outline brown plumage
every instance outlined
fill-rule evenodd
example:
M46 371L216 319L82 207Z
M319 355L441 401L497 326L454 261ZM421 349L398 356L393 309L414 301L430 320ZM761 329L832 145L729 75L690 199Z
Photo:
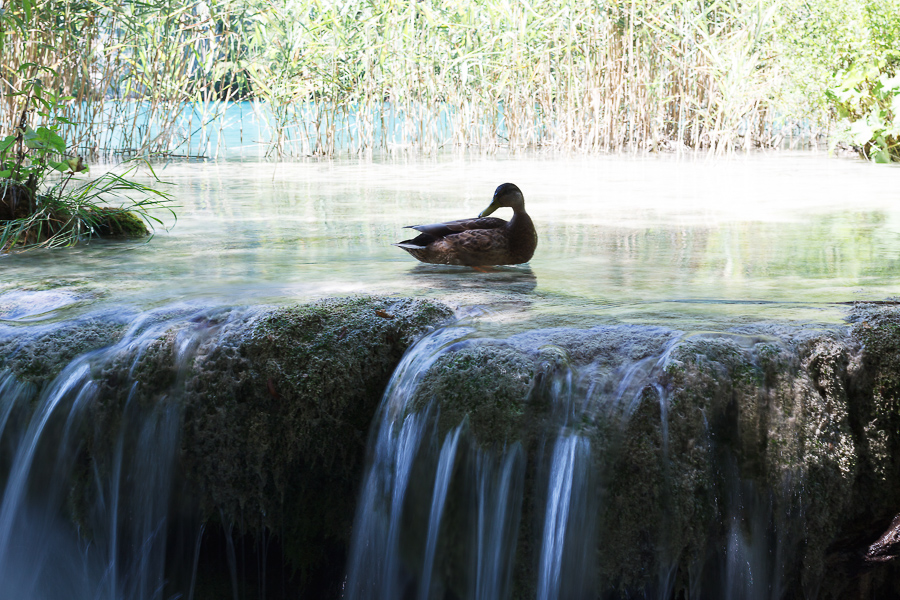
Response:
M491 204L476 218L425 225L407 226L420 232L417 237L394 244L408 252L418 260L427 263L472 266L486 266L520 264L530 260L536 248L538 239L532 220L524 210L524 197L518 187L510 183L505 183L496 188ZM508 221L487 216L503 206L513 208L513 217Z

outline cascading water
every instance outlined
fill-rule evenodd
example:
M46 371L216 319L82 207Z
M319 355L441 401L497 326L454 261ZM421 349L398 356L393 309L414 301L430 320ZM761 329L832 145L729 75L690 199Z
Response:
M579 598L591 597L593 591L590 584L592 570L590 557L594 546L593 525L596 513L596 498L589 484L590 445L586 439L574 434L560 436L555 443L549 465L549 485L546 491L546 509L542 532L536 597L540 600L550 600L563 597Z
M208 327L209 311L182 308L146 313L130 324L121 339L111 346L76 357L36 398L33 386L20 383L8 372L0 380L0 442L3 448L2 497L0 509L0 598L54 600L59 599L150 600L177 597L188 589L173 578L180 569L189 577L191 568L173 569L170 551L171 512L182 423L179 379L199 343L215 334L216 329ZM164 393L151 402L135 393L137 382L135 370L151 343L175 328L171 366L176 378ZM114 420L115 426L101 431L99 421ZM115 382L116 390L102 389ZM199 528L193 534L199 542ZM92 461L85 461L88 450Z
M707 531L695 531L699 544L689 570L678 570L687 551L676 512L683 513L676 470L685 468L670 457L670 393L664 378L674 351L684 336L651 328L601 328L588 334L562 331L515 336L503 342L476 339L471 330L445 329L414 347L396 373L374 425L370 461L358 507L345 593L346 598L585 598L630 596L663 599L681 596L695 600L711 598L775 599L783 596L782 573L785 564L796 559L786 542L789 531L790 488L786 488L779 508L739 473L732 451L716 442L723 434L706 422L692 442L710 465L710 505L722 515L709 521ZM484 350L501 357L510 351L533 357L535 368L526 392L532 410L517 437L485 442L476 419L484 405L475 403L460 422L453 419L455 399L445 397L438 373L465 366L456 376L473 376L479 368L502 380L507 363L478 362ZM639 544L644 557L631 581L622 577L631 557L603 554L623 543ZM605 337L613 341L590 356L572 357L581 343L602 344ZM496 389L467 388L473 394L503 402ZM634 471L637 461L648 461L654 472ZM564 346L567 335L583 338Z
M305 534L322 516L338 515L333 532L346 535L333 560L346 575L329 575L327 597L405 599L604 598L773 600L815 594L827 537L810 525L835 520L835 499L851 470L847 427L835 394L844 379L829 379L842 352L831 334L792 338L757 332L685 335L665 328L633 326L538 330L493 340L473 326L447 326L427 334L401 358L401 301L352 300L329 305L340 319L319 308L271 312L272 330L261 325L265 311L169 307L112 322L112 342L60 359L65 366L39 386L29 376L32 341L45 334L54 353L63 328L93 331L89 322L30 326L0 340L9 370L0 374L0 598L144 600L296 597L282 572L267 574L268 550L286 571L289 535ZM343 396L365 386L331 383L347 366L371 375L373 395ZM276 465L279 474L305 467L299 478L272 483L264 469L293 447L301 459ZM343 360L372 338L380 349L361 363ZM321 447L333 450L358 439L358 453L314 454ZM350 483L331 476L334 469L356 460ZM349 489L359 489L351 535L352 504L337 505ZM340 442L320 433L336 421L347 435ZM370 329L354 329L346 324L362 312ZM370 425L367 467L362 462L365 424ZM212 500L201 517L199 488ZM243 519L261 522L249 535ZM376 396L394 370L379 406ZM247 557L248 536L259 550ZM204 560L217 560L214 570L204 571ZM266 523L266 510L284 512ZM295 492L308 493L303 502L292 502ZM432 319L411 328L417 336ZM203 544L212 534L218 548Z
M443 597L447 592L479 599L504 597L509 590L520 508L524 459L520 445L515 444L498 455L468 447L461 459L459 448L465 425L458 424L441 437L430 407L416 413L409 405L420 379L444 351L466 342L458 342L471 330L449 328L428 336L409 353L394 374L376 421L370 453L371 463L366 475L356 517L346 589L347 598ZM468 556L447 556L447 538L465 538L473 550ZM467 583L448 581L445 567L449 560L466 574ZM454 503L453 519L466 525L463 530L452 530L443 519L448 501ZM412 495L431 500L424 504L407 498ZM429 507L426 514L415 515L423 506ZM418 473L427 475L427 484L418 478ZM418 546L417 551L409 550L409 545Z

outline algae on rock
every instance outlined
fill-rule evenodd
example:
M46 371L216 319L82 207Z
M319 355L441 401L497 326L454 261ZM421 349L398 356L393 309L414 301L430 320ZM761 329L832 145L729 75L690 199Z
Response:
M439 436L468 420L470 444L495 448L521 441L528 456L525 514L540 513L539 469L555 435L577 434L591 441L599 531L596 564L599 593L615 597L655 590L661 585L674 585L676 594L701 586L713 590L725 565L721 549L729 537L740 536L780 558L752 566L756 584L780 590L790 599L817 595L836 599L853 589L854 572L875 569L874 563L864 564L865 547L846 547L863 539L871 545L900 509L900 419L900 313L892 306L859 306L854 311L852 328L821 329L760 324L729 332L688 335L659 328L629 326L536 331L502 340L470 340L447 350L421 378L412 406L417 411L435 402ZM540 531L531 522L522 524L515 589L533 591L533 569L540 547ZM891 567L878 568L877 589L889 590ZM848 542L854 531L866 534Z
M0 366L5 366L21 381L28 381L40 388L48 384L76 357L90 351L97 350L113 345L121 339L127 329L127 324L116 318L88 317L60 325L54 324L27 329L23 327L5 327L0 330Z
M207 510L217 510L235 522L250 515L282 537L288 561L308 575L327 566L322 561L341 552L348 541L370 423L389 379L405 350L422 334L452 317L452 311L442 304L421 300L362 297L324 300L313 304L283 307L264 311L246 322L226 327L216 342L200 350L186 382L182 461L188 477L198 488Z

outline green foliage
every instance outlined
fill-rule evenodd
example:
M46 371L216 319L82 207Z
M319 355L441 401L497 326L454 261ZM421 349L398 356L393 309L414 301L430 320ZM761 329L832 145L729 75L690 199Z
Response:
M36 209L24 217L0 222L0 252L17 248L70 246L81 240L95 236L138 237L148 234L146 227L138 227L135 221L140 219L152 227L164 224L154 213L161 208L175 217L170 195L152 186L135 181L132 177L138 169L138 164L133 164L121 175L109 172L95 179L83 182L67 190L68 178L58 182L49 189L47 193L38 195L35 203ZM156 185L162 184L148 163L144 163L148 167ZM119 206L109 207L109 201L116 201Z
M860 147L863 155L879 163L900 162L900 75L897 68L900 64L900 54L888 53L885 58L869 63L858 63L847 70L838 72L834 77L834 84L826 93L835 110L843 138Z
M57 105L65 121L55 133L77 148L173 153L208 143L229 100L248 100L275 154L321 154L398 147L431 151L443 148L549 147L583 151L670 147L726 149L778 144L785 130L802 121L814 131L831 120L834 106L825 91L836 85L832 74L874 61L900 46L900 0L537 0L533 2L466 0L399 2L392 0L187 0L30 0L11 4L0 16L0 110L6 123L18 122L20 107L14 97L41 74L44 89L74 99ZM33 140L48 146L47 135L31 123ZM51 65L52 74L34 65Z
M58 133L60 126L69 122L63 117L59 116L59 110L70 97L60 97L52 91L44 88L40 79L32 79L26 82L23 91L10 95L14 98L20 97L24 98L24 106L13 133L0 139L0 179L8 179L24 184L35 193L51 170L74 173L85 169L77 159L70 163L65 157L66 149L66 142ZM43 124L33 127L28 124L28 116L33 111ZM21 74L34 65L25 64L20 67ZM52 69L44 69L52 73Z
M87 236L106 234L115 236L138 237L148 232L135 214L151 225L162 222L148 211L165 206L171 213L170 198L166 193L130 179L137 167L132 168L123 175L107 173L93 180L69 185L75 175L88 170L81 157L68 157L66 142L58 132L61 126L69 122L58 114L64 102L70 98L62 97L44 88L39 79L32 79L17 96L24 98L24 107L14 133L0 140L0 209L0 252L35 246L52 247L70 245ZM27 124L30 111L36 113L42 124L33 127ZM50 183L49 175L54 172L64 173L63 179ZM120 199L121 207L100 206L115 198ZM155 180L159 182L151 166L150 170ZM25 70L32 65L23 65L20 69Z

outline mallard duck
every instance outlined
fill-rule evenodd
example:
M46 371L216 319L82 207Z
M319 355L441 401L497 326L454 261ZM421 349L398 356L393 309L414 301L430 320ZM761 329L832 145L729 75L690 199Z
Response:
M437 264L462 265L471 267L520 264L530 260L537 246L538 238L532 220L525 211L523 194L517 186L511 183L504 183L496 188L491 204L475 218L434 224L406 226L421 232L417 237L394 244L408 252L419 261ZM513 217L508 221L488 216L501 207L513 208Z

